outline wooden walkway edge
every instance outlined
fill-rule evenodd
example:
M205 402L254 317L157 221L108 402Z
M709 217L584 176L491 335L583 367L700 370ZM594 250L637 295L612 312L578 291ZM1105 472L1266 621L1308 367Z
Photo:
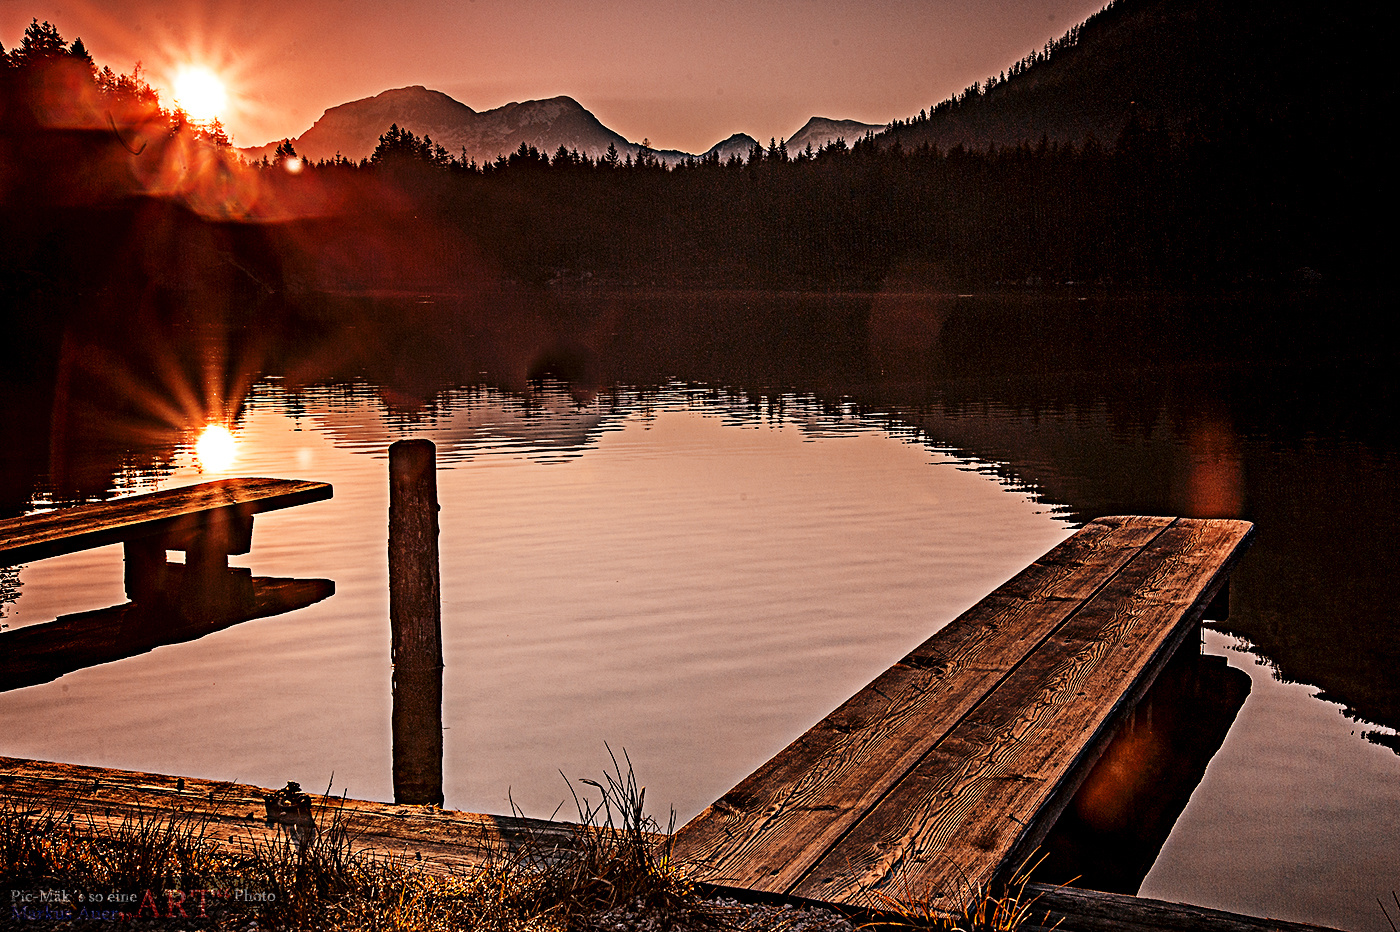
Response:
M204 821L211 844L242 851L254 840L263 845L275 838L278 828L266 826L264 798L273 792L247 784L0 757L0 805L34 813L34 818L72 814L79 825L119 826L124 819L183 816ZM403 806L311 794L313 813L323 827L333 811L339 808L356 850L404 857L431 874L445 875L479 868L494 852L529 844L537 851L564 856L573 847L575 826L546 820L446 811L427 806ZM1053 886L1030 885L1026 895L1036 897L1035 922L1049 915L1049 924L1026 926L1026 932L1149 932L1336 932L1319 926L1263 919L1142 898ZM722 888L714 891L741 899L753 899L751 891ZM817 902L840 912L844 906Z
M78 824L113 829L129 819L183 816L206 825L206 838L214 845L240 851L253 842L264 844L274 839L279 828L267 825L265 799L274 791L239 783L0 757L0 802L28 811L72 815ZM407 857L434 873L469 870L484 863L492 854L527 844L542 852L567 850L573 846L574 826L538 819L455 812L428 806L407 806L310 794L315 822L324 828L337 810L356 850Z
M1035 921L1048 920L1039 925L1033 924L1023 928L1023 932L1168 932L1335 932L1319 926L1273 919L1249 917L1224 911L1139 897L1057 886L1034 884L1026 888L1027 897L1036 897Z
M243 545L251 534L252 515L331 498L333 491L329 483L252 477L221 480L8 519L0 519L0 565L13 565L150 536L165 537L165 549L186 549L179 537L207 533L211 524L247 525L232 534ZM226 553L247 553L246 546Z

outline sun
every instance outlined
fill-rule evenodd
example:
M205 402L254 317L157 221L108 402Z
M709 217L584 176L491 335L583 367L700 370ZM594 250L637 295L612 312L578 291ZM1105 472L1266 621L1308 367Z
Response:
M223 80L207 67L199 65L185 65L178 70L174 79L173 96L176 103L195 121L206 122L219 116L227 105L228 97Z

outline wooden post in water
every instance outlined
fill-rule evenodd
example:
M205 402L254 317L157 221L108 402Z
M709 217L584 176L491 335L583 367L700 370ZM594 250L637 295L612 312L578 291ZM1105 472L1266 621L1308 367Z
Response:
M435 475L435 445L429 440L398 440L389 447L390 491L388 558L393 670L392 690L393 776L395 803L442 805L442 669L438 506Z

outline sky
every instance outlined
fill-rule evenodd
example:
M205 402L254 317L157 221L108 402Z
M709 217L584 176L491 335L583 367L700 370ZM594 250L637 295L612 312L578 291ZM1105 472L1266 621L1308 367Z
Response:
M32 18L50 22L70 41L80 36L98 64L129 73L137 62L168 103L175 69L189 63L206 65L225 78L231 97L223 120L240 147L302 134L329 107L399 87L419 84L445 93L479 111L518 101L569 95L630 141L697 153L739 131L762 140L792 136L812 115L880 124L909 117L1007 66L1102 8L1104 0L615 0L399 0L56 0L0 0L0 45L15 47Z

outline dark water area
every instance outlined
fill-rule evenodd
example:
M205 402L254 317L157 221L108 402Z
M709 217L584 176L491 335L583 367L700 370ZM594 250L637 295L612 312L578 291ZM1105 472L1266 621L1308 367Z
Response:
M1215 754L1219 751L1251 690L1250 677L1221 656L1182 651L1176 655L1126 721L1041 846L1042 859L1035 865L1034 879L1063 884L1069 877L1076 886L1131 895L1137 893Z
M1362 721L1387 726L1367 736L1394 748L1400 708L1394 677L1400 646L1394 626L1392 583L1397 567L1396 434L1394 360L1366 322L1369 309L1300 302L1280 311L1214 305L1187 315L1166 304L1157 334L1093 320L1072 324L1070 340L1084 341L1084 330L1107 335L1081 354L1061 351L1054 361L997 367L994 353L976 353L991 340L973 338L968 356L982 372L940 384L933 404L924 406L921 426L931 435L999 463L1080 519L1111 513L1160 513L1198 517L1241 516L1257 523L1257 543L1236 574L1238 600L1224 628L1253 642L1284 680L1314 684ZM1265 325L1241 326L1237 316L1249 311ZM995 311L978 322L990 329L1002 315ZM1021 329L1030 339L1045 326ZM1150 303L1136 313L1157 315Z
M18 323L26 347L0 382L0 515L108 496L158 483L205 423L248 423L250 392L272 380L293 416L302 394L372 400L404 435L447 419L462 388L490 386L546 419L553 385L581 412L615 403L622 390L641 401L676 387L778 420L795 397L841 421L878 425L894 436L963 458L970 468L1033 494L1061 519L1077 523L1112 513L1246 518L1257 525L1256 543L1233 577L1230 615L1211 637L1261 664L1274 683L1299 684L1352 719L1353 741L1400 753L1400 629L1394 624L1394 580L1399 577L1395 350L1374 328L1386 297L1312 290L1193 295L1080 292L929 295L892 288L873 294L560 290L495 290L466 296L433 294L264 296L170 293L126 307L45 308ZM1272 893L1190 895L1148 875L1147 893L1352 927L1381 928L1379 914L1353 891L1311 893L1289 914L1289 877L1258 881ZM1353 822L1394 821L1396 812L1370 812L1345 780L1322 773L1301 792L1334 796ZM1348 859L1384 873L1375 850L1338 841L1296 854L1344 873ZM1165 768L1152 797L1173 819L1193 793ZM1217 689L1235 711L1261 702L1235 677ZM1163 839L1118 839L1131 847L1150 863ZM1400 782L1399 758L1377 766L1396 779L1380 798L1395 798ZM0 600L17 599L17 575L0 575ZM1207 762L1222 738L1209 735L1194 755ZM596 444L596 429L585 426L577 443ZM1109 877L1100 886L1131 887L1136 881ZM1310 810L1316 799L1294 799L1286 805Z

